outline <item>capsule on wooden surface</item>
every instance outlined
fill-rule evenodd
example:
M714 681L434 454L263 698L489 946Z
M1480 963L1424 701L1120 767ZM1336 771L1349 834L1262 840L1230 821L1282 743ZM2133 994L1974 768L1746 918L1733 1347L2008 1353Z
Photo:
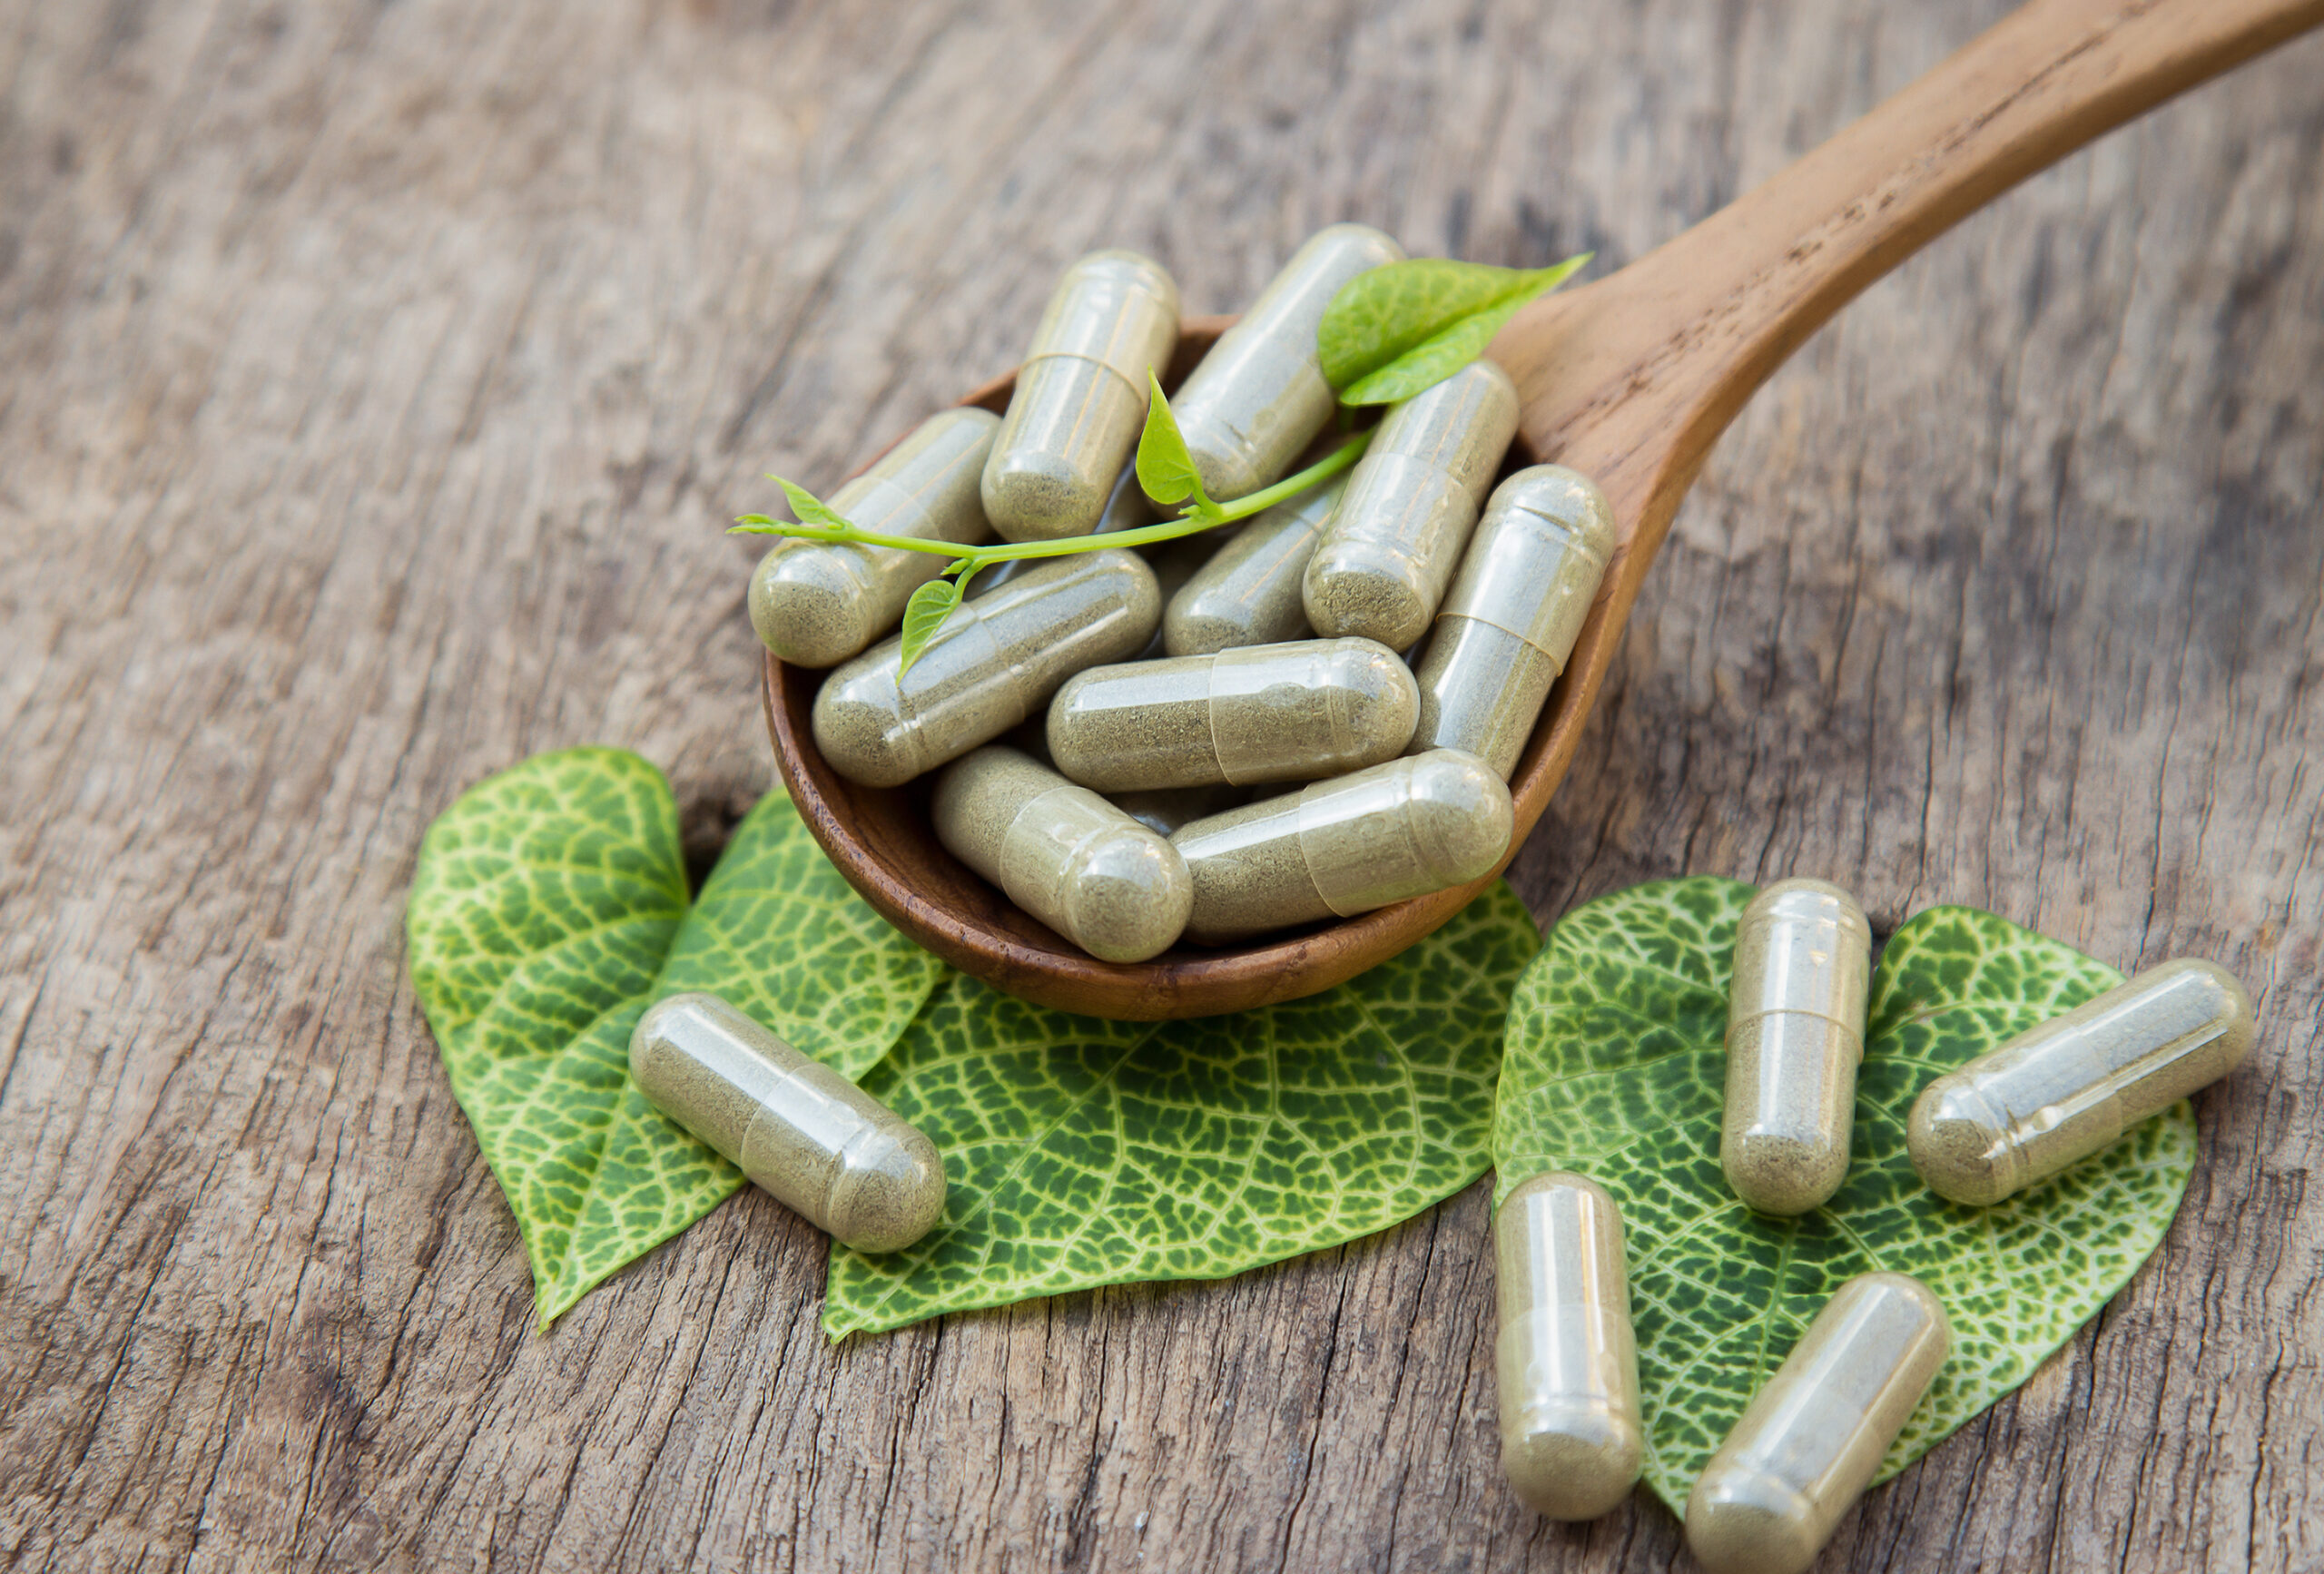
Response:
M1181 856L1167 841L1108 802L1015 750L989 744L951 763L937 780L932 813L940 842L1029 913L1101 960L1140 962L1167 949L1183 930L1191 907L1192 886Z
M1395 654L1369 641L1338 639L1238 647L1211 654L1111 665L1083 671L1062 687L1049 707L1047 737L1049 757L1067 778L1099 791L1312 781L1387 761L1403 751L1418 715L1418 696L1412 675Z
M1147 415L1149 368L1157 376L1167 367L1177 339L1179 300L1176 281L1157 261L1127 251L1103 251L1083 257L1067 270L1047 305L981 477L982 504L994 529L1007 541L1024 541L1084 535L1097 526L1115 482L1138 439Z
M849 1247L866 1253L894 1252L921 1238L942 1215L947 1183L940 1155L923 1134L834 1070L800 1052L725 1000L703 992L665 998L646 1009L633 1032L629 1048L630 1074L653 1106L740 1167L750 1179Z
M1614 1201L1602 1188L1579 1175L1554 1171L1523 1181L1502 1203L1494 1222L1499 1318L1496 1364L1502 1468L1520 1497L1537 1510L1561 1520L1586 1520L1608 1512L1630 1494L1642 1469L1644 1437L1634 1336L1628 1292L1622 1222Z
M2236 978L2209 961L2180 958L2146 969L2122 985L2040 1026L1935 1081L1919 1096L1909 1117L1907 1144L1913 1165L1931 1188L1957 1204L1994 1204L2110 1146L2132 1127L2231 1071L2247 1055L2256 1030L2251 1000Z
M1193 821L1217 814L1247 802L1252 795L1248 790L1220 783L1196 787L1124 791L1107 794L1108 801L1129 816L1167 839Z
M1186 825L1170 839L1186 859L1196 890L1187 936L1206 945L1334 916L1350 916L1489 875L1508 850L1513 829L1513 808L1506 785L1480 761L1452 750L1389 762Z
M1751 1402L1691 1490L1685 1520L1688 1549L1710 1574L1798 1574L1809 1567L1842 1517L1866 1487L1948 1355L1950 1338L1947 1318L1938 1299L1917 1280L1896 1273L1872 1273L1851 1279L1831 1298L1776 1373Z
M1328 226L1309 239L1263 291L1249 311L1220 338L1171 399L1172 408L1206 494L1221 503L1246 496L1279 478L1334 412L1338 398L1321 371L1316 333L1325 310L1339 289L1362 271L1404 259L1403 247L1383 232L1356 223Z
M1480 755L1506 779L1513 772L1544 703L1576 642L1615 544L1614 521L1601 491L1583 475L1556 465L1521 469L1493 491L1438 616L1418 673L1422 715L1411 748L1453 747Z
M912 591L941 572L950 560L937 554L792 538L768 551L750 581L749 615L763 644L781 660L803 667L830 667L854 655L896 626ZM979 497L979 478L1000 421L986 410L960 407L934 416L828 500L833 510L863 531L970 545L984 542L990 533Z
M1497 364L1481 359L1392 408L1363 457L1305 569L1302 594L1307 621L1319 635L1369 637L1401 652L1425 635L1458 566L1496 471L1515 433L1520 402L1512 380Z
M901 678L901 638L891 638L829 674L818 694L812 716L816 745L835 771L866 786L896 786L1003 733L1034 713L1066 679L1087 667L1123 659L1146 645L1159 620L1160 600L1153 572L1135 552L1109 549L1066 556L960 605Z
M1167 604L1164 623L1165 647L1172 657L1204 654L1236 646L1275 644L1310 636L1302 595L1305 568L1347 484L1348 474L1344 472L1257 516L1240 527Z

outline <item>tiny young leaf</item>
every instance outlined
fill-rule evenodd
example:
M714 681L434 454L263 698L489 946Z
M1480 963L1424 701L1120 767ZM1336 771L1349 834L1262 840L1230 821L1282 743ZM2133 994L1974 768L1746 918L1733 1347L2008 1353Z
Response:
M1387 404L1411 397L1473 360L1518 309L1566 280L1590 259L1584 253L1546 269L1520 271L1442 259L1422 259L1386 265L1356 276L1335 295L1318 327L1318 346L1324 375L1347 405Z
M780 477L773 477L785 492L798 518L803 524L840 530L853 530L853 525L801 487Z
M940 576L922 584L909 598L901 623L899 677L907 672L933 640L950 614L962 603L966 580L974 570L972 566L957 579Z
M1167 507L1192 501L1196 513L1216 512L1216 507L1203 491L1200 477L1161 387L1149 368L1150 401L1147 418L1136 456L1136 470L1139 485L1148 497L1157 505Z

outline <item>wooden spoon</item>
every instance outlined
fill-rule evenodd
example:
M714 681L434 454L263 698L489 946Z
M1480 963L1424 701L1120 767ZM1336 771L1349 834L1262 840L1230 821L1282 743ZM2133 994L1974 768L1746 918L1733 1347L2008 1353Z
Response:
M1611 501L1621 537L1577 645L1513 776L1517 851L1567 769L1648 567L1713 442L1769 373L1837 309L1926 242L2014 184L2143 111L2324 21L2324 0L2035 0L1777 176L1615 275L1536 303L1508 324L1489 351L1514 378L1525 401L1513 464L1555 460L1594 477ZM925 784L872 791L839 778L814 750L809 714L822 673L786 668L767 658L765 703L783 780L816 838L852 884L892 923L945 960L1027 999L1078 1012L1141 1020L1224 1012L1313 994L1390 958L1437 929L1499 875L1309 931L1216 952L1182 947L1143 965L1097 962L1025 915L939 846L928 819ZM1173 375L1182 376L1231 318L1186 322ZM1001 378L963 401L1004 408L1013 379Z

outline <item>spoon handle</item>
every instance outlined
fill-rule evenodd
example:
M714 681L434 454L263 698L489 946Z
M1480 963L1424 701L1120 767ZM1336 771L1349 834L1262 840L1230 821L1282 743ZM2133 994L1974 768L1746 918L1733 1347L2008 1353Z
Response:
M1503 330L1492 352L1514 376L1525 398L1523 430L1537 455L1559 457L1573 436L1589 450L1565 458L1666 517L1641 521L1652 540L1690 481L1705 453L1744 401L1783 359L1840 307L1926 242L2023 179L2171 96L2324 22L2324 0L2034 0L1787 169L1602 283L1536 303Z

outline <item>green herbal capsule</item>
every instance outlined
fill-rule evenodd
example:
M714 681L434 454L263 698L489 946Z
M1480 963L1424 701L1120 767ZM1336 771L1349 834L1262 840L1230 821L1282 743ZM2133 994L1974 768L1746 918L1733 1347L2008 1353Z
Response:
M846 660L895 627L912 592L942 571L949 560L937 554L792 538L770 549L753 575L747 598L752 621L763 644L781 660L803 667L828 667ZM843 485L828 501L834 511L865 532L975 545L991 535L979 497L979 478L1000 421L988 411L963 407L944 411L924 422L862 476Z
M1124 812L1167 839L1193 821L1220 813L1248 802L1252 794L1246 790L1219 783L1198 787L1130 791L1108 794L1108 800Z
M1147 644L1160 617L1160 595L1151 568L1134 552L1110 549L1064 556L957 608L909 670L901 674L901 638L891 638L827 676L815 700L812 724L817 746L834 770L868 786L896 786L999 736L1033 714L1065 680L1086 667L1123 659Z
M1507 779L1514 771L1538 716L1578 637L1615 544L1615 525L1603 494L1586 477L1559 466L1540 466L1518 471L1493 491L1436 621L1418 673L1422 713L1412 748L1453 747L1477 754Z
M1192 888L1183 859L1167 841L1103 799L1015 750L987 745L950 764L937 781L933 808L934 825L943 845L1009 897L1019 907L1097 958L1114 962L1140 962L1167 949L1182 932L1191 908Z
M2237 979L2208 960L2168 960L1935 1080L1917 1098L1908 1120L1908 1153L1931 1189L1959 1204L1994 1204L2110 1146L2133 1126L2231 1071L2246 1057L2256 1031L2252 1003Z
M1137 483L1134 467L1126 467L1118 480L1092 534L1105 534L1144 526L1157 522L1157 514ZM1054 559L1046 557L1018 557L1000 560L980 571L970 582L968 595L973 600ZM1156 567L1167 604L1174 585L1164 576L1163 552L1177 542L1168 542L1135 549Z
M947 1184L940 1155L924 1135L832 1068L803 1054L730 1004L710 994L687 992L657 1001L642 1016L630 1039L629 1064L634 1081L653 1105L742 1169L750 1179L852 1249L872 1254L896 1251L921 1238L942 1215Z
M1207 945L1334 916L1352 916L1403 900L1480 879L1492 871L1508 851L1513 830L1513 808L1506 785L1482 762L1454 751L1442 751L1378 765L1186 825L1170 839L1186 859L1196 890L1187 935Z
M1167 368L1178 336L1179 296L1174 280L1159 263L1132 251L1105 251L1085 256L1068 269L1049 302L1018 378L1005 420L981 475L982 505L997 533L1012 542L1081 536L1097 527L1110 491L1138 439L1147 415L1149 373Z
M1333 416L1338 398L1321 371L1317 336L1324 312L1340 288L1361 272L1404 259L1405 252L1392 238L1365 225L1338 224L1322 230L1305 242L1263 291L1248 313L1219 339L1170 402L1207 497L1223 503L1246 496L1277 480Z
M1611 1196L1578 1174L1552 1172L1522 1182L1502 1204L1494 1223L1499 1314L1496 1367L1503 1470L1521 1498L1539 1511L1561 1520L1588 1520L1608 1512L1628 1496L1642 1471L1644 1437L1634 1336L1628 1294L1622 1221Z
M1842 1517L1861 1493L1947 1357L1950 1331L1943 1306L1924 1284L1901 1274L1872 1273L1850 1280L1832 1297L1768 1384L1755 1396L1692 1490L1685 1520L1688 1549L1709 1574L1797 1574L1809 1568Z
M1823 881L1796 878L1768 886L1747 906L1738 929L1726 1045L1728 1059L1720 1159L1728 1185L1753 1209L1779 1216L1804 1213L1826 1202L1845 1178L1851 1139L1856 1075L1862 1055L1869 974L1870 930L1859 906L1846 892Z
M1367 636L1397 650L1407 650L1426 633L1462 556L1483 500L1516 429L1520 402L1512 381L1495 362L1477 359L1456 374L1392 408L1363 457L1305 569L1302 594L1307 620L1320 635Z
M1217 654L1093 668L1069 679L1050 704L1046 734L1049 755L1067 778L1100 791L1313 781L1386 761L1403 752L1418 715L1418 695L1411 674L1395 654L1367 640L1298 642L1230 649Z
M1344 471L1249 520L1167 602L1164 621L1165 647L1173 657L1204 654L1236 646L1274 644L1310 637L1302 595L1305 566L1348 483Z

